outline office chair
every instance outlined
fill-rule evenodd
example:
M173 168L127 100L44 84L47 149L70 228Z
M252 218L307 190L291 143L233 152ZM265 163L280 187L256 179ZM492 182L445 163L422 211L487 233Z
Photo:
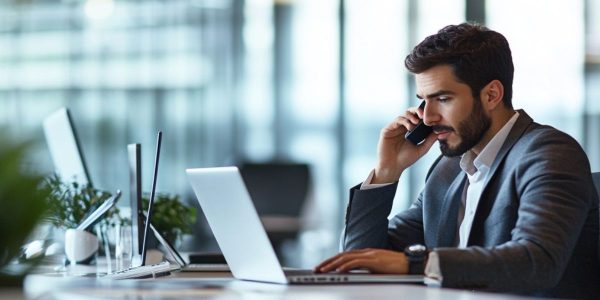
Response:
M279 256L281 244L287 240L296 239L301 229L301 214L309 193L311 182L309 166L304 163L272 162L265 163L244 163L239 166L240 172L271 242Z
M594 172L593 174L592 172L593 181L596 188L597 192L600 198L600 172Z
M600 199L600 172L593 172L592 175L594 184L599 197ZM599 242L598 257L600 260L600 235L599 238Z

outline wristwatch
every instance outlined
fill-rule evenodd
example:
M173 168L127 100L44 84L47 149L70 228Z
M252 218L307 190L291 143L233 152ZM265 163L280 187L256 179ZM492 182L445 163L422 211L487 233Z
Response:
M425 245L419 244L416 244L408 246L404 249L404 254L405 254L409 263L409 274L417 274L421 275L424 274L425 262L428 256L429 251Z

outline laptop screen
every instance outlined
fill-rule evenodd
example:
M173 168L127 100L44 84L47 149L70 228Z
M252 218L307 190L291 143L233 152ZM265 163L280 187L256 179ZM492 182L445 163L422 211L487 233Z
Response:
M149 227L151 222L152 212L154 202L159 163L162 137L162 133L160 130L157 135L157 140L155 158L151 190L148 208L144 224L143 233L143 238L141 250L141 254L135 253L132 264L132 266L141 266L146 265L146 257L147 247L149 236ZM142 228L138 228L139 231Z
M238 169L234 167L225 167L221 168L186 169L186 173L193 190L204 213L208 223L229 266L234 277L242 279L282 283L287 282L278 259L258 216Z

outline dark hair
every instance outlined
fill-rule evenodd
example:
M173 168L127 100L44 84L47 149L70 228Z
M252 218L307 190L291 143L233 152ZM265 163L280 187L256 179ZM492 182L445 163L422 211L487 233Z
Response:
M480 90L492 80L498 80L504 85L504 93L503 102L506 107L512 108L512 88L514 68L510 48L508 42L504 36L481 25L467 23L446 26L437 33L426 38L412 50L405 60L405 65L410 72L417 74L439 65L450 65L457 79L471 87L474 98L479 99Z

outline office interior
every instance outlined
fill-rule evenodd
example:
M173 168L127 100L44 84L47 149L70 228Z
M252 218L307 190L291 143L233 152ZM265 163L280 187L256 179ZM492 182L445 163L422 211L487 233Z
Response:
M54 169L42 135L42 119L64 105L70 109L94 186L105 190L128 189L126 144L142 143L143 190L150 191L155 135L158 130L164 131L162 155L157 190L181 195L184 202L198 206L185 175L185 168L278 163L307 164L310 171L310 185L300 213L301 229L297 238L280 246L288 265L308 267L337 252L349 188L365 179L376 163L376 147L380 129L410 106L417 106L412 76L404 68L403 59L417 42L448 24L476 21L504 34L510 42L515 63L514 106L525 109L536 121L554 126L572 135L588 153L593 171L600 171L600 18L600 1L592 0L319 0L9 0L0 2L0 126L15 135L36 140L35 151L27 167L49 175ZM436 146L401 178L393 211L407 208L423 186L427 168L440 153ZM186 236L179 245L184 252L218 250L201 215L192 236Z

